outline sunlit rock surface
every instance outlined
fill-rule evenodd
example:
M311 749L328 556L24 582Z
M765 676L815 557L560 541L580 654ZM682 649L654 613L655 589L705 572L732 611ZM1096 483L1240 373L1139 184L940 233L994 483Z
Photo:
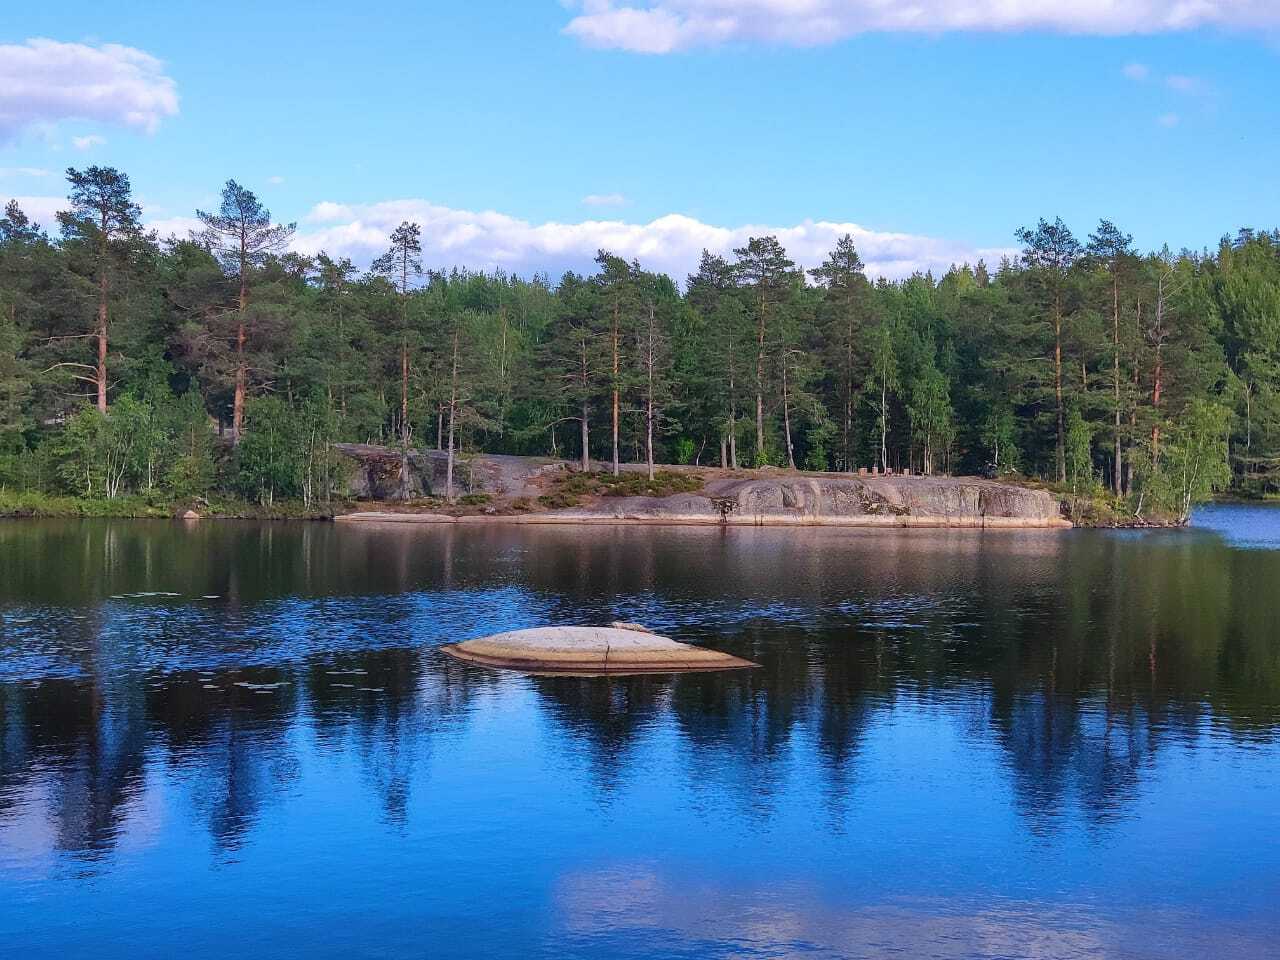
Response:
M621 628L570 626L543 627L507 632L442 647L443 652L457 659L486 666L520 670L533 673L565 673L587 675L660 673L740 669L758 666L752 662L717 651L678 642L643 630L629 624Z
M714 479L701 492L661 498L604 498L589 506L559 512L586 521L593 519L740 524L799 524L877 526L1048 527L1071 526L1061 516L1058 502L1047 491L973 478L889 476L807 476L802 475Z

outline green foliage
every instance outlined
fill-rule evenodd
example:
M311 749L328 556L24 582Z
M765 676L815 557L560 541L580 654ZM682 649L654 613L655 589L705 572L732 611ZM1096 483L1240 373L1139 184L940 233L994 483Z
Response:
M1172 516L1185 523L1195 505L1206 501L1227 488L1231 481L1229 453L1230 413L1226 406L1196 398L1189 403L1178 418L1169 425L1167 442L1157 460L1144 459L1140 472L1139 503L1153 511Z
M984 419L980 438L982 443L990 452L989 468L997 474L1015 472L1018 467L1018 454L1014 416L1009 406L993 405Z
M1022 254L990 268L983 263L891 281L870 278L852 237L841 237L818 267L800 271L776 237L755 237L725 255L706 251L681 295L672 279L602 250L590 275L566 274L559 282L459 269L421 271L421 228L409 221L398 227L374 271L321 253L312 259L283 251L291 226L275 224L251 190L229 181L200 241L158 242L139 231L127 176L108 167L69 174L70 203L52 238L11 202L0 217L0 488L118 500L138 495L199 502L235 494L265 505L294 497L312 506L341 495L345 478L335 442L448 447L459 451L542 455L595 463L623 461L656 463L726 463L850 470L874 464L947 472L1022 471L1091 491L1100 477L1150 509L1171 509L1223 481L1187 467L1187 483L1174 483L1174 462L1205 419L1195 401L1227 409L1230 480L1236 492L1280 493L1280 234L1246 230L1208 254L1137 253L1121 228L1103 220L1082 246L1068 225L1049 217L1018 233ZM108 413L83 409L96 395L96 326L104 302L110 323ZM228 442L238 384L249 402L239 445Z
M1078 495L1091 491L1096 485L1093 470L1092 447L1094 427L1085 421L1079 410L1074 407L1067 414L1065 444L1067 473L1070 486L1073 492Z

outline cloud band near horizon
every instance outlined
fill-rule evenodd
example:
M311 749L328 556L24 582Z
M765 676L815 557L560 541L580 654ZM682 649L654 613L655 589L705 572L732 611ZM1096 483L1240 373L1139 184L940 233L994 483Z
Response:
M884 32L938 34L952 32L1016 32L1039 31L1081 35L1117 36L1177 32L1201 28L1267 29L1280 27L1280 4L1272 0L1093 0L1063 3L1059 0L918 0L908 3L887 3L883 0L577 0L568 5L577 11L563 31L590 47L650 54L662 54L729 43L756 42L800 46L824 45L861 34Z
M291 248L310 256L323 251L334 257L348 257L362 269L387 248L389 233L405 219L421 224L424 265L441 270L456 266L485 271L501 270L526 276L545 274L555 281L567 270L591 273L596 252L602 248L655 271L665 272L681 284L696 268L703 249L729 257L752 236L776 235L799 266L810 268L821 264L841 236L851 234L867 266L868 277L900 279L917 272L943 273L952 266L984 260L994 267L1003 256L1016 254L1014 247L983 247L926 235L874 230L852 222L807 219L792 225L749 224L719 227L682 214L669 214L647 222L589 219L573 222L550 221L535 223L495 211L472 211L439 205L422 199L402 199L370 204L319 203L302 219ZM50 230L56 227L56 212L67 207L63 198L44 196L14 197L26 213ZM183 238L201 226L194 217L146 218L148 227L162 235Z

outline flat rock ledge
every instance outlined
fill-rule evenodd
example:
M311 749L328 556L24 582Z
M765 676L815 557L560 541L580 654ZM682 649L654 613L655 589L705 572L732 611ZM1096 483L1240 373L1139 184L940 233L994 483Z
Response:
M511 669L529 673L595 676L729 670L758 667L753 662L724 653L679 642L627 625L623 628L576 626L544 627L512 631L444 646L440 651L458 660L494 668Z
M535 513L454 516L428 513L361 512L335 517L341 521L401 523L620 524L762 526L818 526L883 528L926 527L999 529L1070 528L1073 524L1062 516L1059 503L1048 491L975 478L878 476L870 477L826 474L711 479L700 492L662 497L602 497L581 506Z

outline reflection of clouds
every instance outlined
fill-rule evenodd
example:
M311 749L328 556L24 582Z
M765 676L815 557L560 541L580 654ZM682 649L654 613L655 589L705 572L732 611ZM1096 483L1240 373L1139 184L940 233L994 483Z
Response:
M44 778L38 778L0 793L0 866L27 874L42 875L47 873L53 863L57 845L56 811L53 807L54 799L51 786Z
M714 882L703 883L644 862L619 864L562 875L554 893L559 929L552 938L585 949L622 953L625 945L644 944L652 956L697 945L700 957L934 958L938 960L1009 957L1031 960L1106 960L1137 957L1226 956L1243 959L1271 957L1277 926L1252 927L1253 934L1210 925L1193 912L1155 909L1110 915L1103 906L1008 900L901 899L840 905L814 887L774 882L766 888L730 887Z

